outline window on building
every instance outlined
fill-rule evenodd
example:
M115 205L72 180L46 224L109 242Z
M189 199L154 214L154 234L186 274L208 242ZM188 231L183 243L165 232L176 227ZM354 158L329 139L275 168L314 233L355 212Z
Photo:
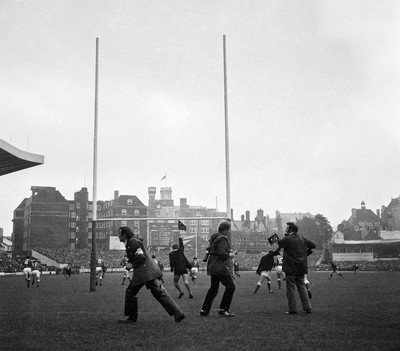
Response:
M139 216L139 211L140 210L136 209L135 208L134 213L135 216Z
M189 223L190 226L196 226L197 225L197 221L195 220L190 220Z
M76 221L79 221L80 220L80 216L78 214L76 217Z
M70 225L71 228L76 228L76 223L75 222L71 222Z
M70 218L76 218L76 212L70 212Z
M127 224L127 222L125 221L121 221L121 226L126 226Z
M122 209L121 212L122 215L127 215L127 210L126 209Z
M74 210L74 204L70 204L69 207L70 212L71 211Z
M76 205L76 208L79 209L80 209L80 205L79 201Z
M209 225L209 220L201 220L201 225Z
M69 235L70 238L73 239L76 237L76 236L75 232L70 232Z
M133 199L127 199L127 205L133 205Z

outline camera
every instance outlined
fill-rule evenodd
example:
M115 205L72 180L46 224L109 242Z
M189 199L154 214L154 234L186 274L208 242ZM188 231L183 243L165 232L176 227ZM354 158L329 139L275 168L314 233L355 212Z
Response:
M210 254L209 251L210 250L206 250L205 254L203 258L203 262L207 262Z
M233 256L237 255L238 252L236 251L230 250L229 253L229 257L235 257Z

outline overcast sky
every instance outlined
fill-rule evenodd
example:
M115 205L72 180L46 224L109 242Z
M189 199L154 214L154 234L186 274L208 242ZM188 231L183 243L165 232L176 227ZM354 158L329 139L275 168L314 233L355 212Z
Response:
M147 206L149 186L156 186L158 199L160 186L172 186L175 205L184 196L192 206L204 206L226 211L224 113L223 34L226 38L230 154L231 204L236 220L249 209L252 219L261 207L269 217L275 217L275 211L321 213L334 225L351 216L351 208L359 208L362 200L374 211L400 195L400 2L395 0L292 1L178 0L141 1L95 0L0 0L0 138L22 150L44 155L45 164L1 177L0 225L6 235L11 235L13 211L31 192L31 186L55 186L67 200L72 200L75 192L86 186L92 200L93 178L93 149L96 37L99 38L98 155L97 199L111 200L115 189L122 194L136 195ZM166 181L159 181L167 173Z

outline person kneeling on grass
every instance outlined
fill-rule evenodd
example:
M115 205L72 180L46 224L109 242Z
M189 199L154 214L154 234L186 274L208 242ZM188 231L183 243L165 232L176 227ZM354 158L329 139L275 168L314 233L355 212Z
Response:
M120 319L119 322L124 323L136 323L138 316L138 302L137 295L143 286L150 290L155 299L160 303L170 316L174 316L175 322L179 323L186 317L175 302L169 295L163 286L161 280L163 275L161 271L151 258L144 246L141 239L135 236L129 227L124 226L119 228L119 240L125 244L128 263L127 268L133 268L133 271L130 283L126 290L125 297L125 302L124 315L129 317L126 319Z

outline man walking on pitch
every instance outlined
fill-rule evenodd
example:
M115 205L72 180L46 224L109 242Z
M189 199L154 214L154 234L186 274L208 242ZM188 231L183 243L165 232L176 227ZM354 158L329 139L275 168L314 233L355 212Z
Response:
M288 314L296 314L297 312L295 291L296 293L296 286L297 288L303 308L307 313L311 313L311 306L304 280L304 275L308 273L308 262L307 258L316 247L314 243L302 236L298 234L298 227L292 222L288 222L287 225L284 238L278 241L278 248L275 252L275 254L279 254L280 249L284 249L283 256L283 270L286 275L287 296L289 309Z
M179 300L184 294L179 284L179 280L181 275L185 286L189 294L189 298L192 299L193 297L189 283L188 276L188 271L191 267L184 253L184 246L183 239L179 237L179 246L176 244L173 245L173 251L169 253L170 267L171 270L174 274L174 285L179 292Z
M214 299L218 293L220 283L225 286L225 291L223 295L218 313L219 315L227 317L232 317L235 315L229 311L235 289L235 285L233 282L231 272L229 267L230 261L235 255L232 251L227 237L231 229L231 223L224 221L218 225L218 233L213 234L210 239L210 245L208 249L209 255L207 267L207 274L211 276L211 285L204 300L200 315L204 317L208 315L211 309Z
M120 319L119 322L124 323L136 323L138 316L138 302L137 295L143 286L150 290L155 299L159 302L170 316L174 316L175 322L179 323L186 317L175 302L169 295L163 286L161 281L162 273L157 265L153 261L142 242L138 237L134 237L132 230L128 227L124 226L119 228L119 240L125 244L127 256L129 262L127 268L133 268L133 271L130 283L126 290L125 297L125 302L124 315L129 317L126 319Z

